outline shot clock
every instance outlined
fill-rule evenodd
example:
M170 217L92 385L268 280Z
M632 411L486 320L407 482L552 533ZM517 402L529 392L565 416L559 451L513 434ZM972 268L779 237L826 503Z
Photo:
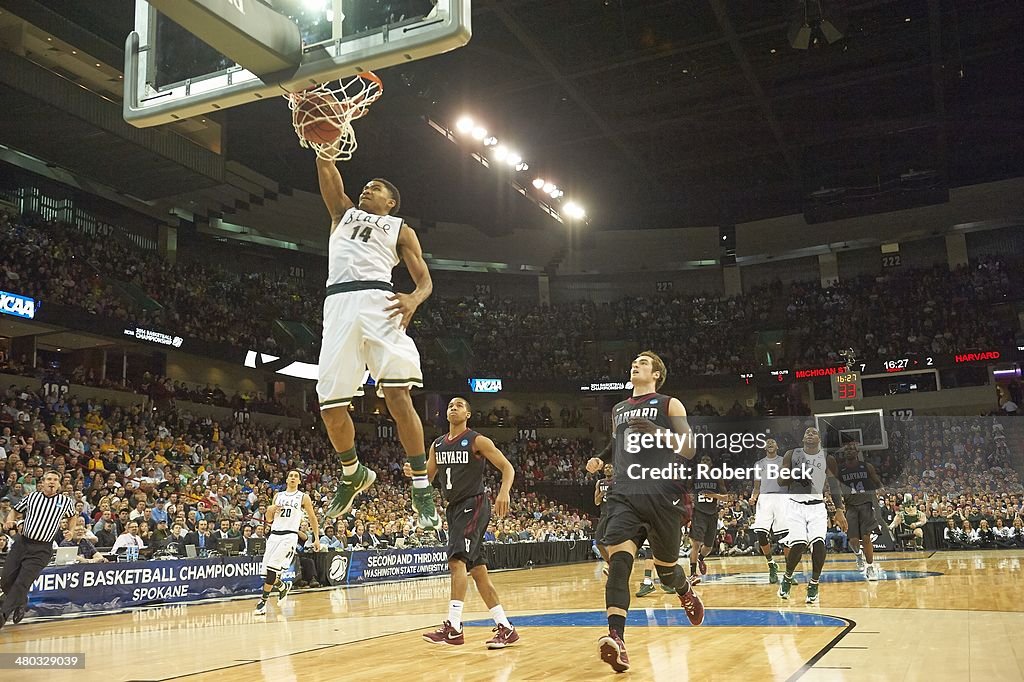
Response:
M843 373L831 375L832 399L838 401L849 401L862 399L863 395L863 389L861 379L861 373L856 371L851 371Z

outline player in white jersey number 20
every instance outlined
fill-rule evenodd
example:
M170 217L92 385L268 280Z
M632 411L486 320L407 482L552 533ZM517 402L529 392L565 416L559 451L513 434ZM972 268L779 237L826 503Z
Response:
M359 462L355 450L355 429L348 409L354 396L361 395L367 367L396 424L398 434L413 472L412 502L421 528L429 529L441 527L427 476L423 428L412 403L410 388L423 386L419 354L414 343L405 331L417 309L432 292L432 282L416 233L396 214L400 205L399 190L381 177L370 181L361 190L357 207L346 194L342 177L334 162L316 159L321 195L330 213L329 264L317 389L322 417L342 467L341 481L326 514L331 520L351 510L355 496L372 485L377 475ZM400 262L404 262L416 286L412 294L394 292L392 269Z
M286 480L286 490L276 493L273 504L266 510L266 519L272 519L271 531L266 544L263 562L263 571L265 578L261 599L255 610L255 615L265 615L267 602L273 589L278 591L278 604L286 599L292 584L283 581L280 576L290 566L298 540L298 531L303 513L308 517L314 537L314 551L320 551L318 520L309 495L297 489L302 478L298 471L293 470L288 473Z

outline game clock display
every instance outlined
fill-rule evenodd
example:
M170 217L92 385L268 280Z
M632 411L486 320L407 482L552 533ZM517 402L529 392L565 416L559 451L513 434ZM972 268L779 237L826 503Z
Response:
M848 401L862 399L863 395L863 390L860 372L853 371L831 376L832 399Z

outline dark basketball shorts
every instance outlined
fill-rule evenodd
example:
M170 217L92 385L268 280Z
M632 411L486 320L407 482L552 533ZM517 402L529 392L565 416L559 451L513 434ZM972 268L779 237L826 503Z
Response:
M657 561L674 563L678 560L681 538L681 520L683 509L666 500L654 496L642 495L625 497L616 495L607 497L602 505L606 519L602 519L604 526L600 535L596 536L599 545L612 546L631 540L640 548L646 540L650 545L651 554Z
M692 516L690 537L705 546L714 547L716 542L718 526L718 515L707 513L695 508Z
M848 538L861 538L870 534L878 528L874 505L868 501L868 503L853 505L847 505L845 512L849 526L848 533Z
M461 559L466 564L468 569L487 564L483 554L484 535L491 518L491 506L487 496L483 494L467 498L455 503L449 503L446 512L449 536L448 559Z

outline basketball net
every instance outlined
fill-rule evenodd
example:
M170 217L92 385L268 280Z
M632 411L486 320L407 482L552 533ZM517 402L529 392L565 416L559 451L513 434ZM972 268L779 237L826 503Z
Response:
M382 81L372 72L365 72L346 81L338 81L337 88L328 83L300 92L285 95L292 113L292 123L301 147L314 149L319 159L330 161L346 161L351 159L358 146L355 133L351 122L365 115L370 107L383 93ZM304 138L302 132L304 127L328 124L341 130L339 138L330 144L313 142Z

